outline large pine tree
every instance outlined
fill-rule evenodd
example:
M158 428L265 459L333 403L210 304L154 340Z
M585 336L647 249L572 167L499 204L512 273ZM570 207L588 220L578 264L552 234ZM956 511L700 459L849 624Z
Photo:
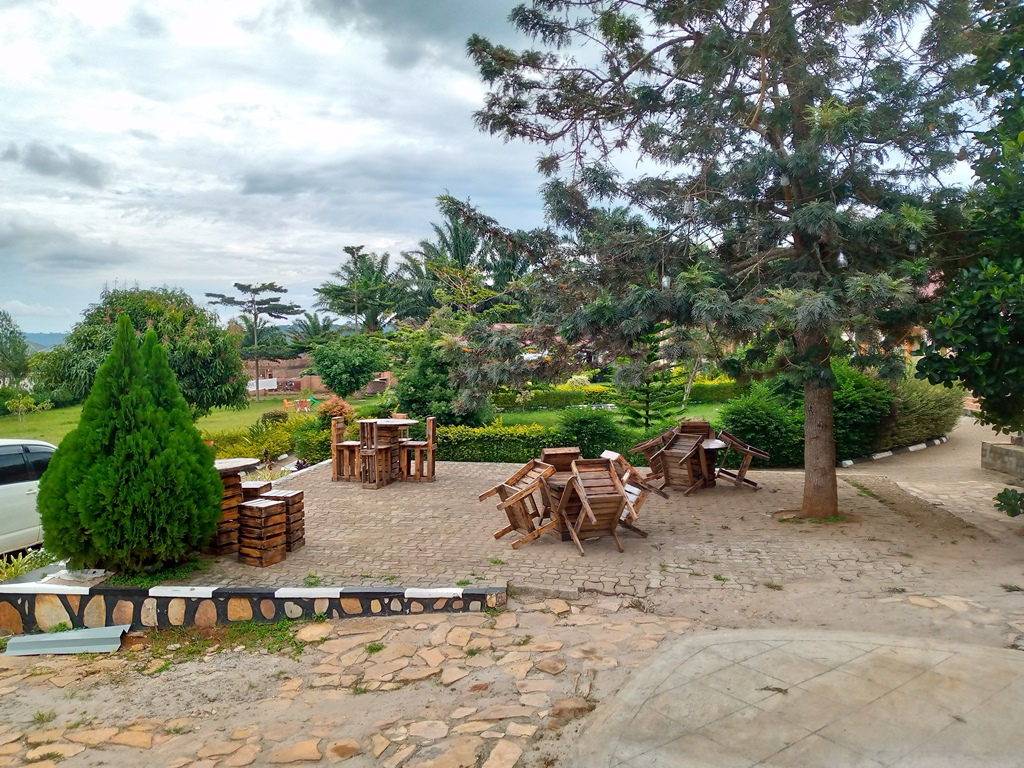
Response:
M39 502L46 548L75 567L102 567L122 571L137 571L178 561L209 539L220 511L219 483L208 448L191 438L184 426L195 432L186 403L177 389L165 355L152 332L146 361L128 316L121 316L112 351L100 368L84 406L78 427L63 439L40 483Z
M803 383L806 433L804 515L823 517L837 513L831 357L842 356L901 371L903 346L917 322L928 275L924 260L940 246L928 238L936 216L927 209L941 173L953 163L974 82L965 64L972 19L967 1L759 0L535 0L512 11L512 23L538 43L536 49L515 51L474 35L467 46L491 90L477 123L491 133L544 145L538 168L554 178L545 188L549 218L574 241L540 263L552 299L538 311L569 318L565 332L584 329L589 339L618 335L627 345L663 322L706 327L750 345L749 362L788 373ZM625 203L651 226L594 235L607 215L595 206Z

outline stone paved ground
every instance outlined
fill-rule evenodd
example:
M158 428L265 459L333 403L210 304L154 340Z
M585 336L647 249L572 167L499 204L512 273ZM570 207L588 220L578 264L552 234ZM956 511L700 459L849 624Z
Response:
M313 763L414 768L553 766L582 721L575 721L620 687L666 638L692 632L692 622L642 614L628 607L621 598L597 597L569 603L555 599L522 604L498 615L452 614L350 620L300 625L295 640L309 644L297 656L291 643L278 654L240 646L197 645L187 631L137 637L138 646L108 657L0 657L0 766L33 765L89 766L194 768Z
M105 658L0 659L0 767L65 758L67 766L194 766L272 765L297 760L327 764L354 752L347 765L393 768L550 768L563 765L591 705L598 707L651 660L661 643L724 628L812 628L877 632L1003 648L1024 634L1024 573L1019 521L994 516L990 497L1006 479L977 467L982 430L966 423L946 445L844 470L840 487L843 522L819 524L777 521L800 503L800 473L756 472L763 489L755 493L725 485L687 498L672 490L668 501L653 497L640 517L649 539L624 534L626 552L620 555L609 540L590 542L582 559L570 544L549 538L513 551L512 537L492 540L503 516L476 496L514 468L502 465L441 465L434 485L397 485L375 492L331 481L323 468L288 481L307 490L307 546L273 569L252 569L222 557L193 582L298 586L310 575L326 584L451 585L460 582L585 589L575 601L542 600L523 591L502 615L446 615L304 625L300 636L312 643L299 658L226 644L194 654L185 635L171 644L144 635L138 648ZM583 716L559 729L558 723L575 713ZM371 642L385 646L369 655Z
M496 541L491 535L507 521L491 500L478 503L477 496L518 468L509 464L440 464L434 484L395 484L380 490L364 490L356 484L331 482L329 468L323 466L281 484L306 491L306 546L276 566L261 569L247 566L229 557L211 559L214 567L187 582L203 584L297 586L312 573L325 585L453 586L461 581L483 584L540 584L643 597L657 588L751 590L766 581L789 582L799 579L824 579L842 586L845 577L871 572L879 583L914 587L922 570L898 553L906 548L888 540L906 538L902 519L845 483L840 488L843 506L859 523L854 527L818 526L810 537L808 527L777 522L779 512L799 506L802 472L755 472L762 488L756 492L726 484L687 497L671 488L668 501L652 495L643 509L639 525L649 533L647 540L623 531L624 552L619 554L610 538L585 544L586 557L579 557L572 544L548 536L513 550L514 533Z

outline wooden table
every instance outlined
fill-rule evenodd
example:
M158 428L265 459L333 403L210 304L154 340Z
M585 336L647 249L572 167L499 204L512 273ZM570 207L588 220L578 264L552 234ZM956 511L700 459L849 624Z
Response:
M379 488L401 479L401 466L399 446L402 440L402 431L413 425L418 424L418 420L404 418L360 419L360 470L363 487L373 489Z

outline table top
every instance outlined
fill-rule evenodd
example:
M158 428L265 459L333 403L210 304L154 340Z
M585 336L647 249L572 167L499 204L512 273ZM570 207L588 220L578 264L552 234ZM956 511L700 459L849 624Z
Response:
M260 459L250 458L231 458L229 459L219 459L215 460L215 467L221 475L239 474L246 471L256 468L260 462Z
M419 421L414 419L386 418L384 419L365 419L359 420L359 423L377 423L379 426L392 427L408 426L420 423Z
M706 450L718 450L727 447L727 443L718 439L707 439L702 442L702 447Z

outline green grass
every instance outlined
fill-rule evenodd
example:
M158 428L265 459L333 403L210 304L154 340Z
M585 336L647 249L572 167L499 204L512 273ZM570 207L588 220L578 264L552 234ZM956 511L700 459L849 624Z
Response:
M42 725L53 721L56 717L56 711L52 709L50 710L38 710L33 716L33 722L38 725Z
M24 553L14 554L7 556L0 556L0 582L9 580L54 562L56 557L41 548Z
M18 437L44 440L57 445L66 434L77 426L81 413L81 405L28 414L24 418L24 428L21 427L17 416L11 415L0 417L0 437ZM196 424L199 429L212 432L244 428L256 422L262 414L270 410L283 408L284 395L268 395L262 397L259 403L251 399L246 409L238 410L223 408L216 409L209 415L198 420ZM289 395L287 399L298 399L298 395Z
M210 566L208 562L197 560L191 560L184 563L147 573L137 574L115 574L107 579L106 583L115 586L130 586L148 589L161 584L166 581L189 579L195 571L204 571L209 570Z
M371 655L377 653L381 651L385 648L385 644L381 642L371 642L366 646L366 650L367 654Z

